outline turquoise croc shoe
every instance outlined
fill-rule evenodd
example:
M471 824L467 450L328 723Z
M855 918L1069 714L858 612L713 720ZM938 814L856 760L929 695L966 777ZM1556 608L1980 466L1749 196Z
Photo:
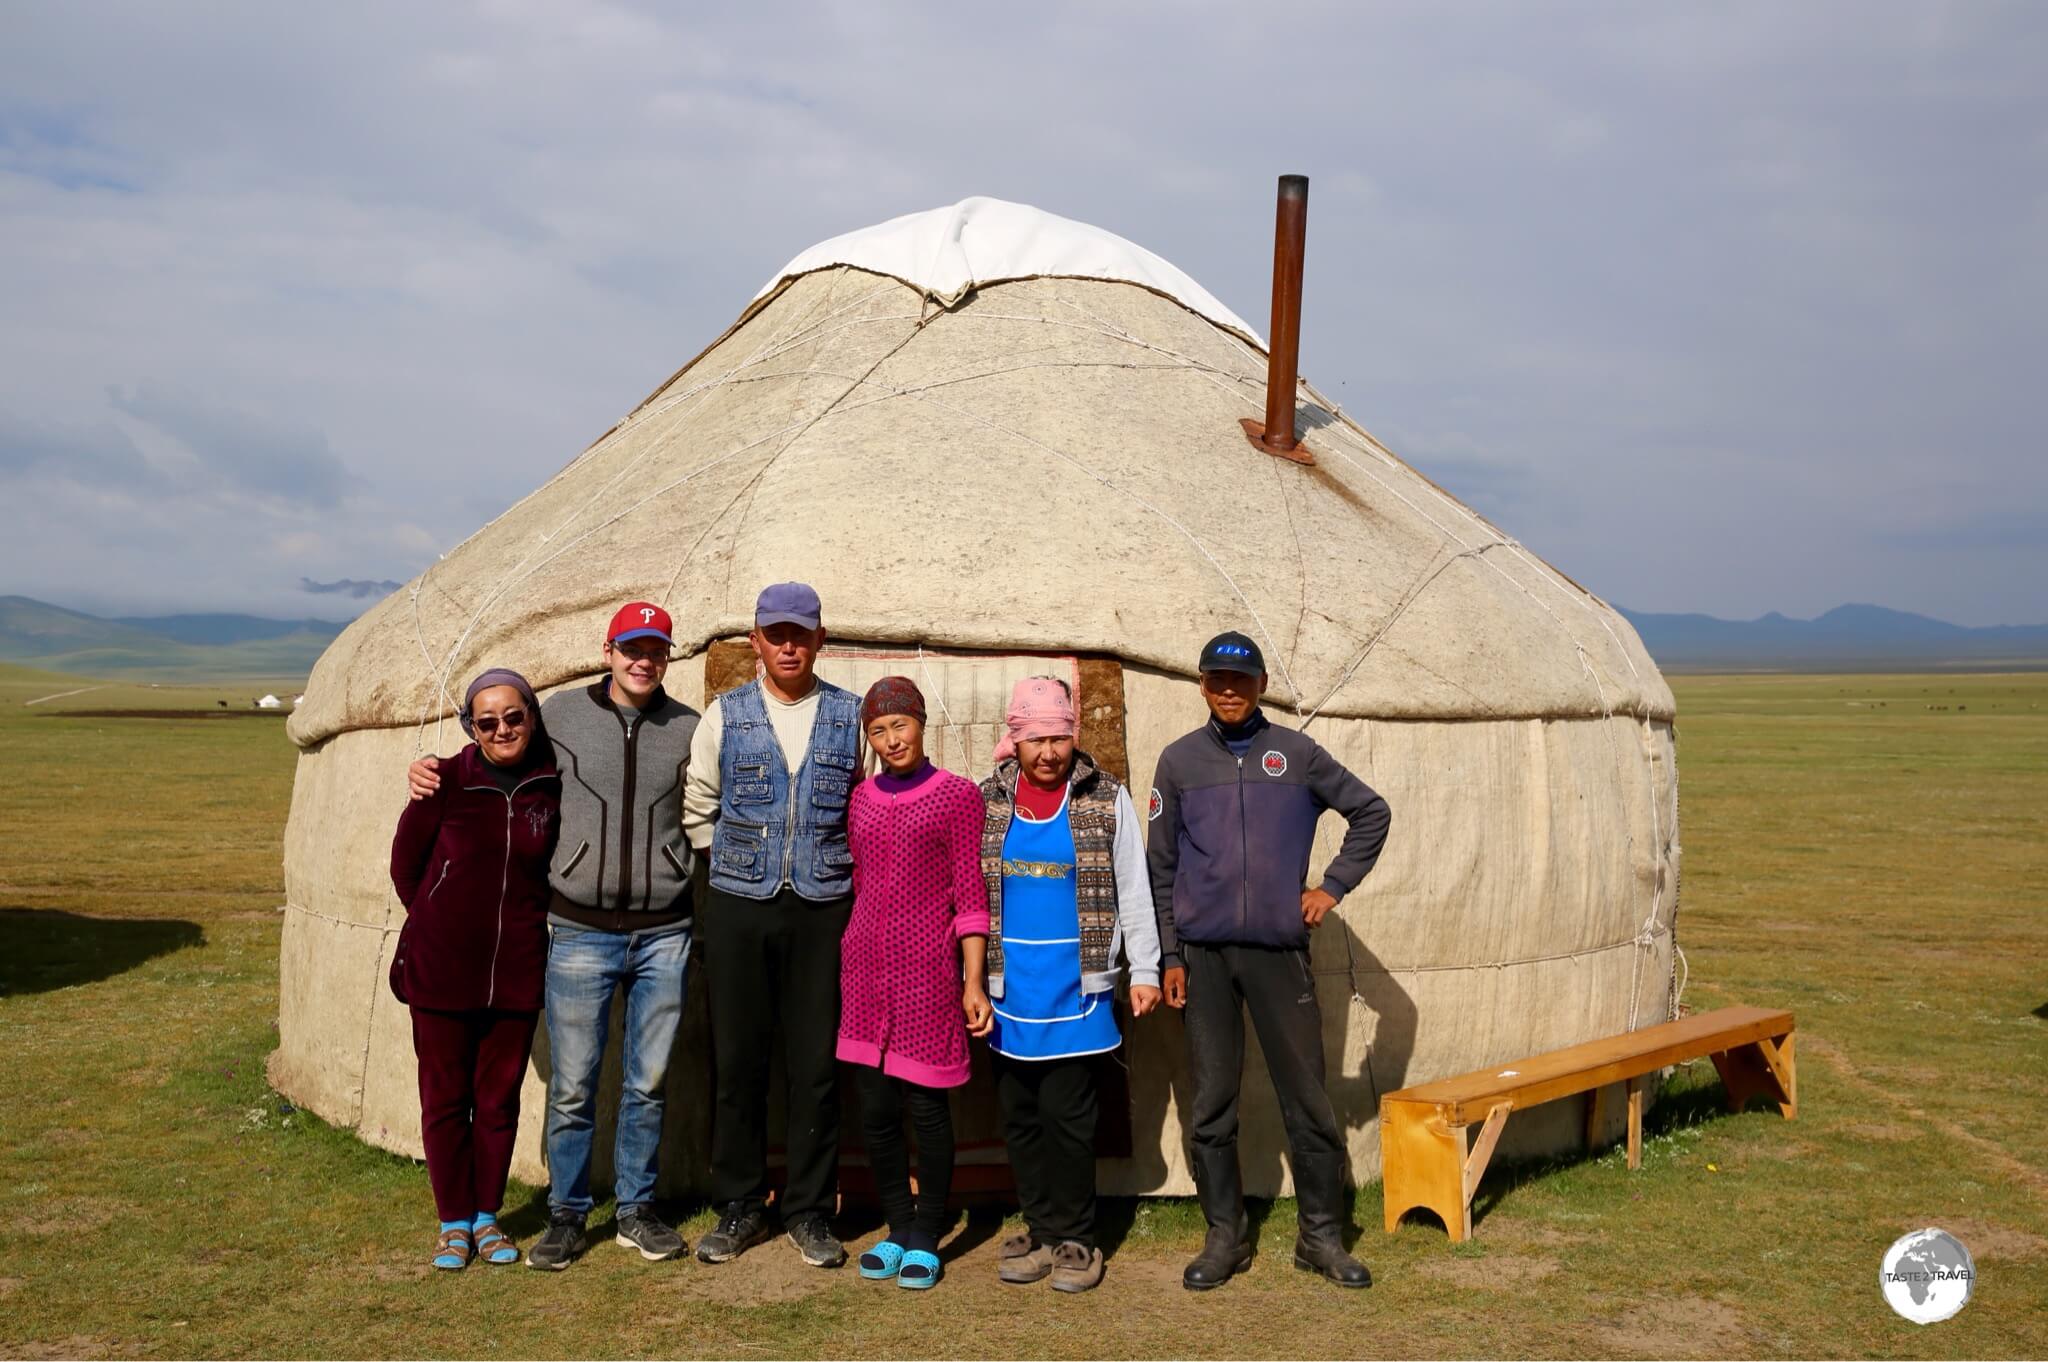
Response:
M904 1253L900 1259L898 1271L898 1286L907 1289L928 1289L937 1284L943 1271L940 1259L935 1254L922 1250L911 1250Z
M872 1280L885 1280L896 1277L907 1253L903 1246L892 1241L885 1239L862 1253L859 1259L859 1276Z

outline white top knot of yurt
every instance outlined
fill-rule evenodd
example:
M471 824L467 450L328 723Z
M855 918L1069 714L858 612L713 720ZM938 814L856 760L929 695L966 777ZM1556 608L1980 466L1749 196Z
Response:
M1111 232L1026 205L976 195L949 206L908 214L822 242L797 255L763 286L755 300L767 297L783 281L840 264L903 280L943 306L951 306L977 287L1014 280L1063 277L1132 283L1172 299L1196 313L1264 347L1260 334L1173 263Z

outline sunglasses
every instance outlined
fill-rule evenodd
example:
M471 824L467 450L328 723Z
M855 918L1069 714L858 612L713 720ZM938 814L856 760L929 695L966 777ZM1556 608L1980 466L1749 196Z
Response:
M474 720L474 727L481 734L487 736L495 734L501 725L509 732L520 729L526 724L528 716L524 710L516 709L505 712L500 716L484 716Z

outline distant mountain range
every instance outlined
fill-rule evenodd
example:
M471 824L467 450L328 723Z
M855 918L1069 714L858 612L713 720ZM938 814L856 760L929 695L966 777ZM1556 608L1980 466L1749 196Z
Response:
M0 596L0 659L73 675L165 681L198 681L234 677L300 677L309 673L315 660L346 624L316 619L274 620L235 614L203 614L105 619L20 596Z
M1837 607L1812 620L1791 619L1774 611L1752 621L1729 621L1702 614L1659 614L1618 608L1636 629L1657 665L1668 670L1902 670L1963 666L1981 669L2005 664L2028 669L2048 666L2048 625L1968 627L1863 603Z
M1660 667L1671 670L1912 670L1948 667L2048 667L2048 625L1972 628L1871 605L1844 605L1808 621L1771 613L1752 621L1729 621L1701 614L1663 614L1621 609ZM303 676L346 623L314 619L278 620L235 614L201 614L105 619L20 596L0 596L0 659L76 675L168 681Z

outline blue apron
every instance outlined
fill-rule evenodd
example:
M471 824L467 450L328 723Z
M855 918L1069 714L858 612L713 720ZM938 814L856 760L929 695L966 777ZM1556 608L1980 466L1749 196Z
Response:
M994 1000L995 1020L988 1042L994 1051L1016 1059L1044 1060L1106 1052L1121 1044L1110 993L1083 994L1073 837L1065 803L1057 815L1041 823L1015 813L1003 846L1001 937L1004 997Z

